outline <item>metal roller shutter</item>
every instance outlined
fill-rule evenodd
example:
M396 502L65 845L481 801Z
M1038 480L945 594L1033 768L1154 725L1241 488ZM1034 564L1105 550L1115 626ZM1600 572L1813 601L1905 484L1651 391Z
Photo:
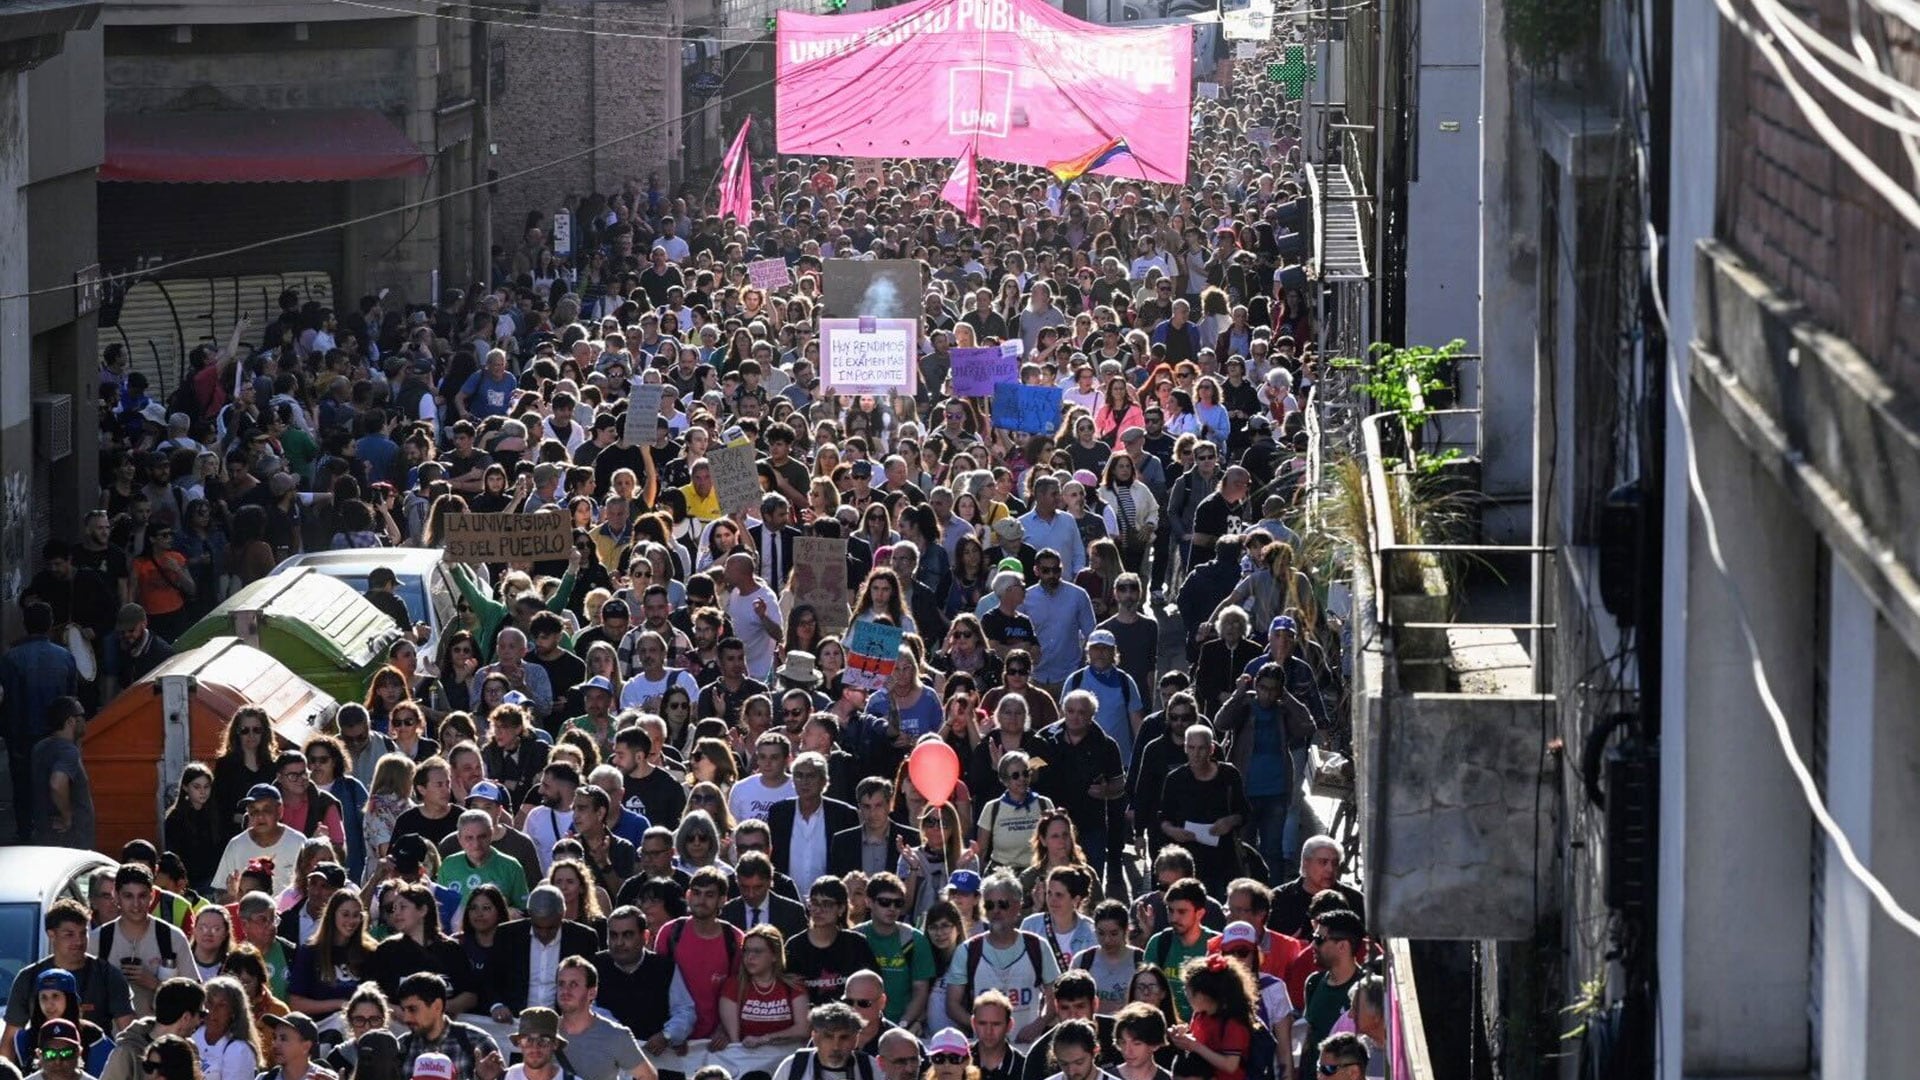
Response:
M346 217L346 183L162 184L111 182L99 184L99 245L102 266L118 273L148 263L165 263L338 222ZM320 270L339 280L344 266L344 230L330 230L308 237L184 267L177 276L203 278Z

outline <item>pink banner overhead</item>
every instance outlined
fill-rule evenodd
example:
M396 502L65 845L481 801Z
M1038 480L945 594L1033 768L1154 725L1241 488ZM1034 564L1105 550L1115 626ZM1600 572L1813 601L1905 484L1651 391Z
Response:
M1040 0L919 0L875 12L816 16L780 11L777 32L777 144L779 153L872 157L962 158L974 146L980 158L1046 167L1105 157L1092 171L1118 177L1183 184L1187 174L1191 85L1192 27L1183 24L1139 29L1103 27L1071 18Z

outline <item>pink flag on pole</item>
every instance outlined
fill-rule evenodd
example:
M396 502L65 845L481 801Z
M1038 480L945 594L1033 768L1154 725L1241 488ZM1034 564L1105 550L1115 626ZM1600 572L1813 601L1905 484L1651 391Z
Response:
M722 174L719 186L719 213L722 218L732 214L738 224L744 226L751 221L753 214L751 163L747 140L752 120L749 114L723 160Z
M983 216L980 200L976 156L976 144L969 143L959 159L941 192L941 199L960 211L967 222L976 228L982 226Z

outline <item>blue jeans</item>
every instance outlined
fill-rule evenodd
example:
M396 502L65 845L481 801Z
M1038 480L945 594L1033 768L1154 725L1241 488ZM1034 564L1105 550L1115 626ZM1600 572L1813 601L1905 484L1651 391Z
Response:
M1292 794L1248 797L1252 812L1250 823L1253 834L1257 836L1256 847L1266 864L1269 875L1278 880L1287 857L1284 832L1293 801Z
M1282 832L1281 845L1286 864L1291 867L1297 859L1304 838L1301 834L1307 809L1305 798L1306 777L1309 764L1309 747L1302 745L1296 748L1290 747L1289 752L1292 762L1291 788L1295 796L1291 801Z

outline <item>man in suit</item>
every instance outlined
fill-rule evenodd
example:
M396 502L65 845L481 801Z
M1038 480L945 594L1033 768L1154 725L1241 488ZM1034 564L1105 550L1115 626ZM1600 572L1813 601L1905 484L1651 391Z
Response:
M828 872L830 840L835 834L859 825L859 813L852 805L824 798L828 770L826 757L816 752L805 752L794 761L790 771L796 795L775 804L768 810L768 823L773 839L773 862L776 869L791 876L800 894L806 895L813 881Z
M757 818L738 822L733 833L733 841L736 863L748 853L757 852L767 857L771 867L772 861L772 834L766 822ZM790 875L775 870L772 874L772 892L804 906L801 896ZM739 895L737 887L729 895Z
M773 924L788 941L807 930L809 921L806 906L774 891L773 886L775 873L771 859L760 851L750 851L739 856L735 868L734 883L740 894L723 905L721 919L745 932L763 924Z
M867 776L857 783L855 794L859 825L833 834L829 851L829 872L841 876L857 870L870 878L876 873L895 870L900 849L919 844L918 833L892 820L891 814L896 789L891 781L879 776Z
M793 541L802 534L799 528L791 524L791 505L787 497L775 491L763 496L760 505L760 522L747 528L760 561L760 574L777 593L784 593L786 582L793 565Z
M529 893L527 918L509 921L498 928L487 975L492 999L489 1010L496 1023L511 1023L520 1012L532 1006L555 1008L558 961L568 956L594 957L599 951L599 939L591 927L564 919L565 900L557 887L542 884Z

